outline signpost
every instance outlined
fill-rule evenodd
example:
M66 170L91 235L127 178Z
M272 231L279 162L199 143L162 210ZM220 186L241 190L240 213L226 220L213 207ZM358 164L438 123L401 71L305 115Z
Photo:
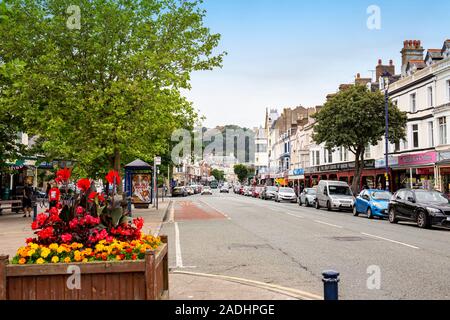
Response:
M154 208L155 206L157 210L158 208L158 194L157 175L157 166L161 165L161 157L157 156L154 157L153 174L153 179L154 193L153 191L154 197Z

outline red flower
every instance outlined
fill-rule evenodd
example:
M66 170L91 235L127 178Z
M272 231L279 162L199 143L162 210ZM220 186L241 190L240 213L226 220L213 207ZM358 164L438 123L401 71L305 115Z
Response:
M97 197L99 202L104 202L105 200L105 198L103 194L95 192L91 192L89 196L88 197L88 201L92 203L93 202L94 202Z
M76 210L76 214L79 215L83 214L84 212L84 208L80 206L78 206Z
M57 215L58 213L58 209L56 207L52 207L49 211L50 214L53 215Z
M78 219L74 219L69 222L69 226L71 229L75 229L78 225Z
M62 169L58 170L56 174L57 178L54 180L57 181L58 183L61 182L67 182L69 179L71 175L71 170L67 168Z
M119 184L120 180L120 176L118 172L114 170L111 170L105 177L109 184Z
M137 230L141 230L143 226L144 222L143 218L141 217L134 219L133 222Z
M77 183L77 187L83 191L81 192L85 192L90 188L91 184L89 179L83 178L84 179L80 179Z
M37 233L38 237L44 240L47 239L51 238L53 235L53 227L49 226L51 227L46 227L46 228L38 232Z
M70 243L72 240L72 235L67 233L65 235L64 233L61 237L62 241L65 243Z
M132 260L136 260L137 259L137 255L135 254L132 255Z
M27 244L34 242L34 239L32 238L27 238L26 241Z

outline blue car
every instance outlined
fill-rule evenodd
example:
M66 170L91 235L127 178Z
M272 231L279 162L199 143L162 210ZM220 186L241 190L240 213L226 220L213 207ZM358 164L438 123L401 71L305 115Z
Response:
M361 192L356 199L353 211L354 216L357 216L362 213L367 215L368 219L372 219L375 217L384 218L388 217L388 208L389 202L392 196L390 192L382 190L368 189Z

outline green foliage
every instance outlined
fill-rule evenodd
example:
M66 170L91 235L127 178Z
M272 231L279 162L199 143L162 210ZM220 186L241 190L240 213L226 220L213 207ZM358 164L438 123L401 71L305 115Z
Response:
M238 178L241 183L244 183L248 177L249 173L249 168L246 166L242 164L238 164L234 166L234 173L236 174Z
M48 156L76 160L82 174L94 177L102 176L109 167L119 168L120 162L127 162L139 158L147 162L152 161L154 155L167 153L170 148L170 136L173 130L180 128L192 128L198 117L194 109L179 91L190 88L190 74L195 71L208 70L221 66L224 53L212 54L220 39L220 35L211 33L203 24L205 12L198 7L200 1L162 0L43 0L39 1L23 0L4 0L5 5L0 10L0 16L7 16L0 22L0 32L2 39L0 46L0 60L10 66L16 59L26 66L17 74L0 101L3 106L4 98L23 120L28 132L41 136L41 148ZM80 30L67 28L67 21L71 15L65 11L72 5L80 6L81 26Z
M212 169L214 170L211 170L211 175L214 176L217 181L223 181L225 176L225 175L224 171L216 169Z
M377 145L384 135L385 131L385 102L384 95L379 92L370 92L365 86L353 86L340 92L329 100L320 111L314 117L317 122L314 127L314 133L313 138L315 142L319 144L324 143L327 148L332 149L339 147L344 147L354 154L357 161L356 167L355 184L358 184L360 172L360 163L363 159L366 146L370 144ZM404 138L407 119L406 114L400 111L397 106L389 101L389 142L395 143Z

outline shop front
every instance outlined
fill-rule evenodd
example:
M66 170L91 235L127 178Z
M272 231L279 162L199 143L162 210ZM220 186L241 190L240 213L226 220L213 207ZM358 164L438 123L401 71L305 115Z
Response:
M433 151L424 153L403 155L398 157L398 165L392 165L393 187L395 191L403 188L424 189L430 190L435 188L436 184L435 166L437 159L437 153Z
M293 187L297 194L305 187L305 180L304 169L295 169L289 171L289 177L288 175L289 184Z
M450 151L438 152L438 157L435 168L436 178L435 189L440 191L450 196Z
M305 169L305 186L310 187L316 186L320 180L327 180L342 181L347 182L350 186L353 182L355 171L355 162L348 162L346 163L342 163L319 166ZM365 186L372 188L377 188L376 180L376 176L385 174L382 169L375 169L375 160L365 160L361 174L360 185L360 190Z

